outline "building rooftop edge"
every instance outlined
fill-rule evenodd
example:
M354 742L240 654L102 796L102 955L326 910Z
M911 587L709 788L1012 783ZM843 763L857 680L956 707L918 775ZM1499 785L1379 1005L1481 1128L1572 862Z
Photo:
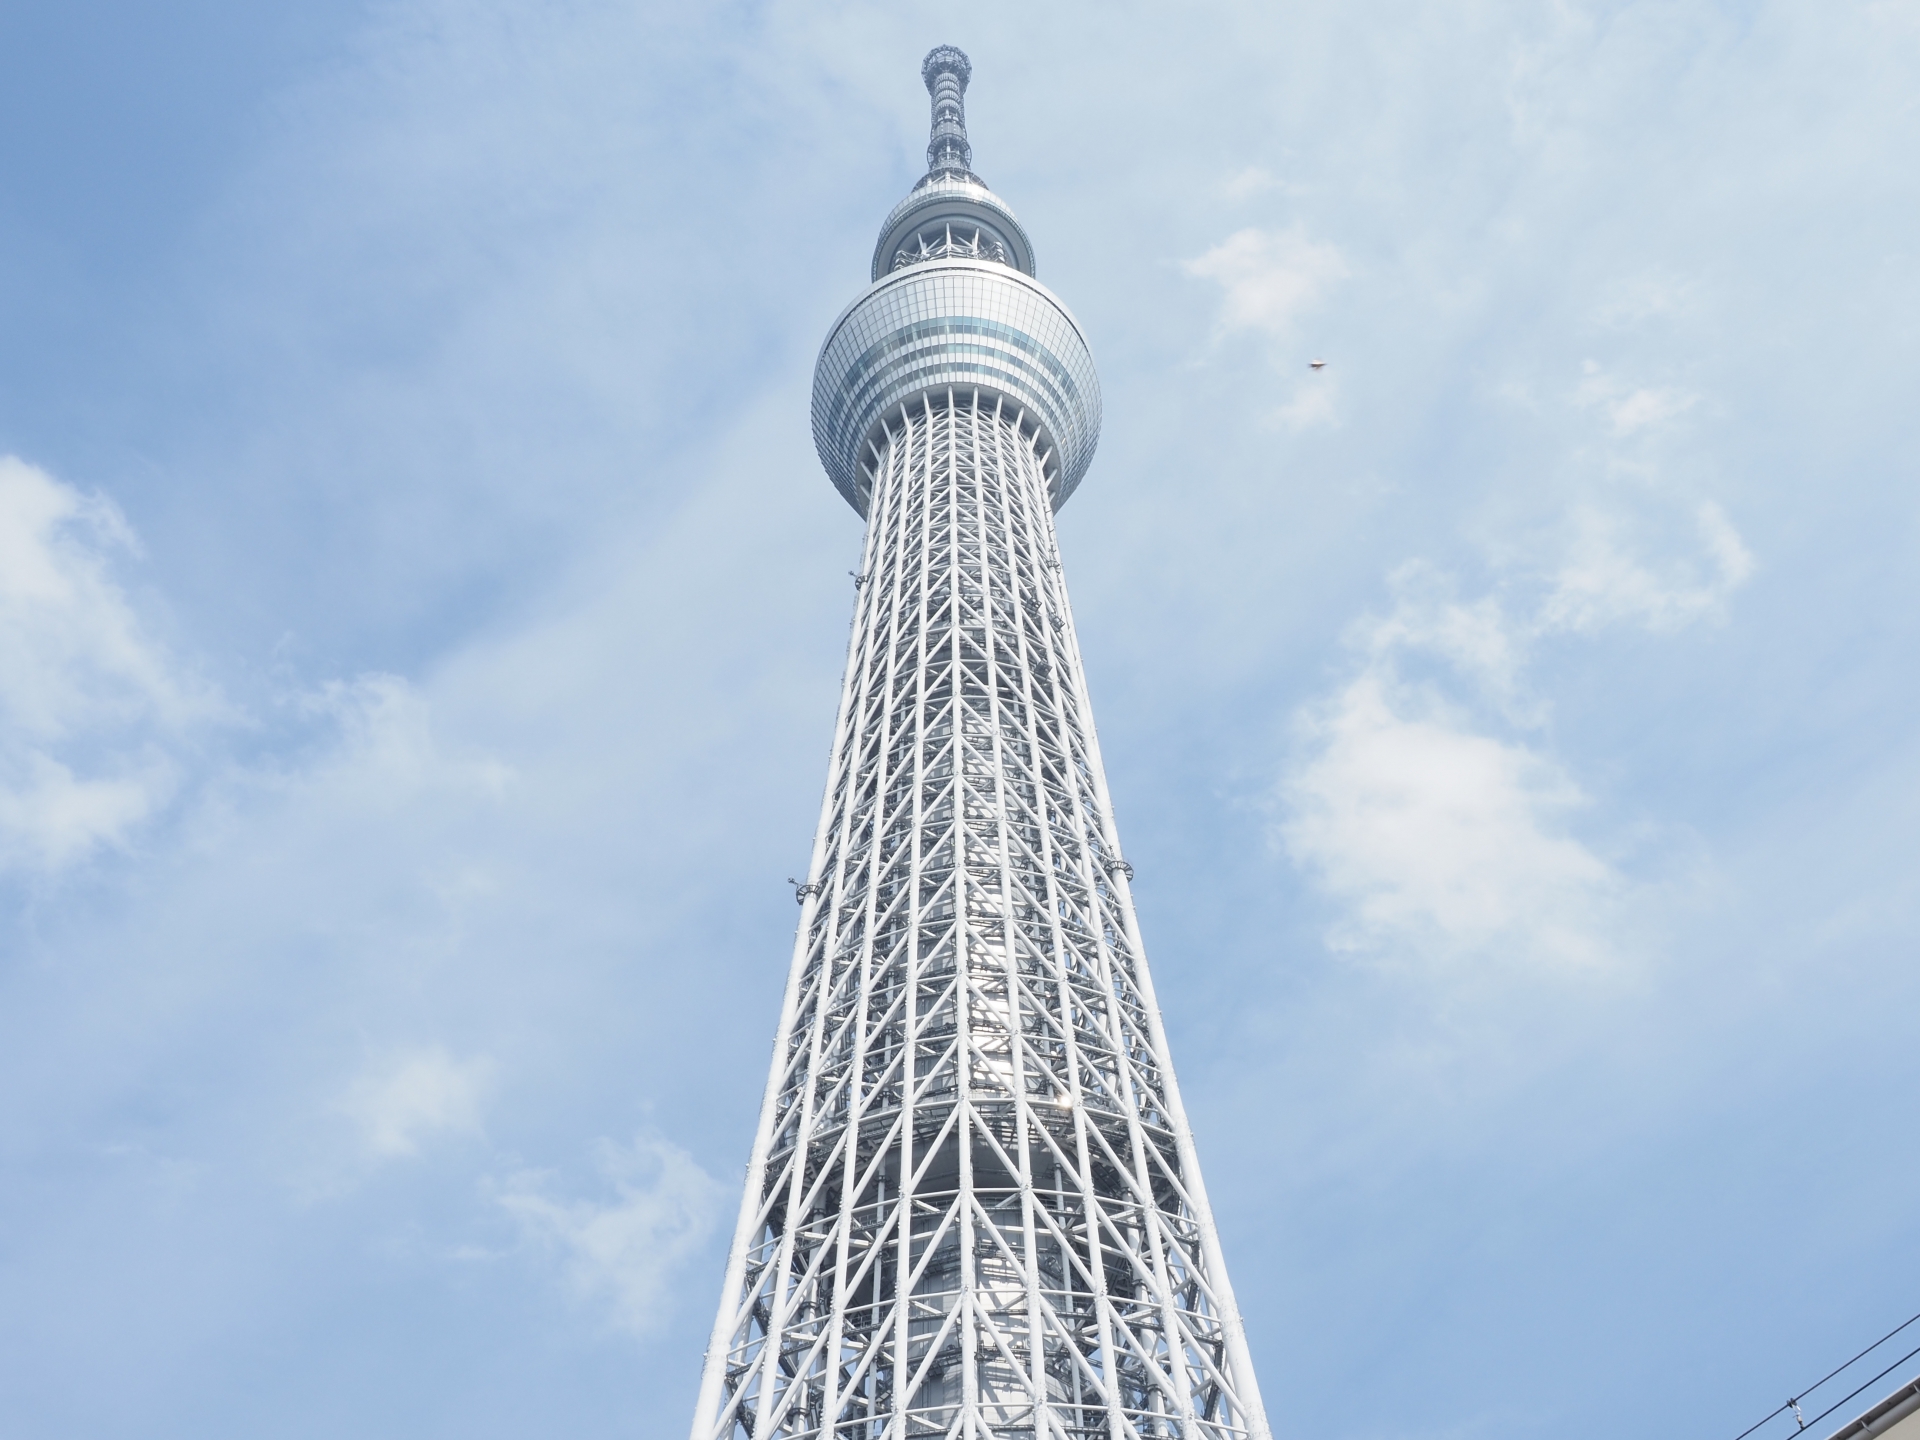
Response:
M1868 1437L1883 1435L1920 1410L1920 1377L1916 1377L1830 1436L1827 1440L1864 1440Z

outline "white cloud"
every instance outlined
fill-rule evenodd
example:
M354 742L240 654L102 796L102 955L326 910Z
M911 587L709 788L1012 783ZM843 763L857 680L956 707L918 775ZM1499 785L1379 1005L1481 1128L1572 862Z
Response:
M367 1152L379 1160L416 1155L424 1141L438 1134L474 1134L480 1132L482 1101L493 1066L485 1057L459 1061L439 1046L410 1052L376 1066L354 1083L341 1106L359 1127Z
M1491 705L1508 727L1539 728L1548 708L1528 690L1525 673L1531 652L1551 638L1625 623L1662 634L1717 615L1755 566L1752 557L1722 510L1708 503L1694 512L1697 553L1656 562L1630 543L1626 517L1577 510L1565 552L1528 604L1514 598L1517 582L1471 600L1461 598L1452 577L1420 561L1402 565L1389 576L1394 608L1356 624L1347 637L1360 660L1349 680L1297 717L1303 753L1283 784L1281 840L1289 854L1346 912L1328 937L1335 949L1446 958L1472 956L1564 969L1606 967L1623 958L1622 926L1636 887L1568 828L1590 802L1569 774L1531 745L1475 725L1472 708ZM1436 688L1410 685L1401 672L1415 654L1438 658L1463 689L1468 704L1449 704Z
M104 844L117 843L164 802L175 785L175 769L163 747L187 722L215 711L215 701L185 674L150 633L110 573L113 554L136 551L134 536L118 510L102 497L85 495L15 457L0 457L0 865L59 869Z
M1494 955L1561 967L1591 967L1610 959L1611 910L1622 881L1610 867L1564 829L1567 818L1586 801L1565 773L1526 747L1475 734L1444 707L1396 689L1376 667L1361 674L1304 722L1314 753L1285 786L1291 816L1281 829L1288 850L1350 913L1329 938L1336 949L1411 950L1431 956Z
M637 1335L655 1332L669 1311L669 1284L675 1268L704 1242L713 1227L726 1192L681 1148L642 1136L626 1147L603 1141L599 1147L599 1167L615 1193L605 1202L554 1197L549 1177L527 1171L517 1175L500 1191L499 1203L513 1215L530 1241L562 1258L569 1283L581 1298L606 1305L615 1324Z
M1299 226L1282 232L1247 227L1183 266L1190 274L1217 282L1224 290L1219 321L1222 330L1254 329L1282 339L1291 335L1298 318L1320 301L1331 286L1351 272L1341 252L1332 244L1310 241Z
M94 717L155 709L173 715L186 704L166 663L108 573L110 552L138 549L121 512L102 496L86 496L15 457L0 457L0 711L10 731L36 739L55 739Z
M80 778L67 766L40 751L28 749L24 754L7 757L4 788L0 788L0 868L9 863L32 863L50 869L61 868L102 844L120 840L164 799L172 786L171 768L160 762L112 777Z

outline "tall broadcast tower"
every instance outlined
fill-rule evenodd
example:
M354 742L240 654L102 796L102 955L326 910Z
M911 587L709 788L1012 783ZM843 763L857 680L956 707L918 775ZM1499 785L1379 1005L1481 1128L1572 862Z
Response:
M818 358L811 409L816 446L834 485L868 522L827 787L769 1076L691 1440L1001 1440L1265 1439L1267 1425L1155 1000L1114 822L1055 540L1053 513L1080 484L1097 442L1102 400L1086 340L1067 307L1036 279L1032 245L1010 209L972 172L962 104L971 64L960 50L942 45L922 65L933 106L928 172L883 223L866 291L837 319Z

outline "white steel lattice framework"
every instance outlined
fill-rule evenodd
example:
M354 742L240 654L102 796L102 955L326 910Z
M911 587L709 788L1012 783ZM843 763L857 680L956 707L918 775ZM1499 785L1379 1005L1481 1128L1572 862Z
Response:
M1054 538L1053 512L1084 474L1099 426L1099 387L1076 322L1033 276L1032 247L1010 212L971 172L961 107L967 57L941 46L922 67L935 102L929 173L883 228L870 289L836 323L815 374L815 435L830 475L868 520L853 633L824 802L758 1135L699 1398L692 1440L1161 1437L1212 1440L1268 1433L1155 1001L1112 815Z

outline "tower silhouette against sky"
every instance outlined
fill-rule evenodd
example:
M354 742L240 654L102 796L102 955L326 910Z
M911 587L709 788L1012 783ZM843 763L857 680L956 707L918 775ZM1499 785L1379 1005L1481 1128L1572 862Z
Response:
M1032 244L1011 211L972 171L962 103L971 68L963 52L942 45L922 65L933 106L927 173L882 225L868 288L835 322L818 360L811 406L816 447L835 486L868 522L825 797L763 1105L691 1440L1266 1436L1267 1428L1151 985L1110 804L1056 544L1052 516L1083 478L1098 438L1102 400L1079 324L1036 276Z

